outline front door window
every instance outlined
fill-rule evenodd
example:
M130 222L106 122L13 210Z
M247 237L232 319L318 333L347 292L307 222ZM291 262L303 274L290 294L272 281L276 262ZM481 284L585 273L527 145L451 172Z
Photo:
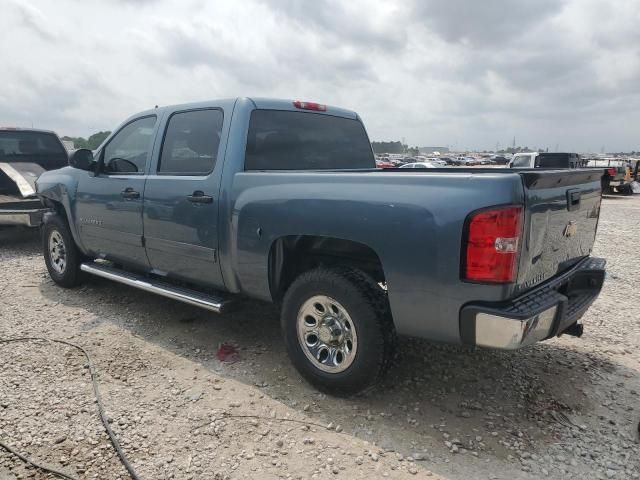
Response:
M144 174L151 147L156 119L155 115L135 120L124 127L111 139L104 149L103 162L105 174Z

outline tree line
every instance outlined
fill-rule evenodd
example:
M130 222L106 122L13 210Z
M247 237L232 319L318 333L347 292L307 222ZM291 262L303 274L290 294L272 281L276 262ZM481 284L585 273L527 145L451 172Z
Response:
M399 141L373 141L371 143L374 153L386 153L399 154L418 155L419 149L417 146L411 147Z
M82 137L75 137L65 136L61 139L67 141L72 141L75 149L85 148L86 149L94 150L110 135L111 131L101 131L92 135L86 139Z

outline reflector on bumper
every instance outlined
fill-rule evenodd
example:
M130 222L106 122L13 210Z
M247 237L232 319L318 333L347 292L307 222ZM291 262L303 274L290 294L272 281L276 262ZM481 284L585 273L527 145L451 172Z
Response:
M527 319L521 320L480 312L475 316L475 339L476 345L480 346L503 349L516 349L544 339L550 335L557 310L557 305Z

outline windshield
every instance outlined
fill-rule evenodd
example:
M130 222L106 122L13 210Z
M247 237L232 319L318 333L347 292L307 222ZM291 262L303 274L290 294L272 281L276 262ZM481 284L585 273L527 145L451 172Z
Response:
M39 164L43 168L47 170L61 168L68 165L68 159L66 151L59 140L54 134L45 132L16 131L10 130L2 130L0 133L0 162L26 162Z

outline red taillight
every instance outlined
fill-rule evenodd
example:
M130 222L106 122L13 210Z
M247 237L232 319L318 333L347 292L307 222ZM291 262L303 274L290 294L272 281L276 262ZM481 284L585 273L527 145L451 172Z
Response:
M616 168L612 168L607 168L607 172L609 176L614 177L616 174Z
M297 100L293 102L293 104L296 108L301 109L308 110L325 112L327 109L326 105L321 104L313 102L304 102Z
M465 280L493 283L507 283L512 282L516 279L523 210L521 206L508 206L482 210L471 214L466 228L467 236L465 246L465 260L463 274Z

